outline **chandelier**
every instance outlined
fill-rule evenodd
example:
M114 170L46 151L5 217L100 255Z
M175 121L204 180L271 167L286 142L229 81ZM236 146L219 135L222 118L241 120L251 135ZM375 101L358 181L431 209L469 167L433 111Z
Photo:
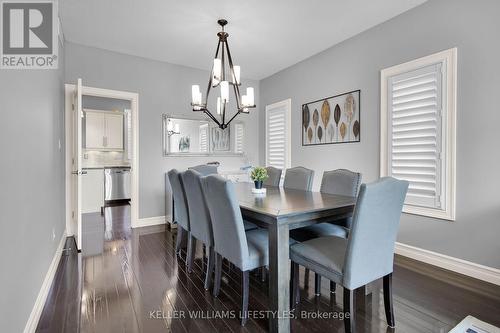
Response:
M192 103L193 111L199 111L203 112L218 125L219 128L224 129L241 113L249 113L248 109L256 107L254 100L254 90L251 86L246 89L246 95L240 95L240 89L241 83L240 78L241 70L240 66L234 66L227 41L228 33L224 32L224 27L228 22L224 19L220 19L217 23L223 28L217 35L219 39L207 88L204 103L199 85L192 85ZM212 114L207 107L208 98L211 90L211 88L220 88L220 94L217 98L216 107L216 115ZM233 87L237 109L236 113L230 117L227 113L227 105L229 101L229 91L231 85Z

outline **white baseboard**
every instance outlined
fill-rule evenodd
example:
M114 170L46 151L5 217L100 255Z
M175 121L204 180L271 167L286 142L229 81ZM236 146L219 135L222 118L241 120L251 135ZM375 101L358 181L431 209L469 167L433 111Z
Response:
M164 224L166 223L166 217L164 216L155 216L157 217L140 218L133 226L132 224L132 228L136 228L140 227L151 226L155 225Z
M445 255L431 251L408 245L396 242L395 249L395 253L419 261L471 277L497 285L500 285L500 269L498 269L482 265L461 259Z
M67 236L65 231L64 231L46 275L32 310L29 318L24 329L24 333L30 333L35 332L42 312L48 296L49 291L55 276L57 269L62 253Z

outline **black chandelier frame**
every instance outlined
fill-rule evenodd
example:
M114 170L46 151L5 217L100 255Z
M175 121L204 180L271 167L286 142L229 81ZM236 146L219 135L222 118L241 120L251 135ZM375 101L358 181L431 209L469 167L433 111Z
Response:
M220 52L221 64L221 75L220 80L214 81L213 66L212 68L206 91L205 102L201 104L191 104L194 112L203 112L212 120L216 123L219 128L223 129L227 128L232 121L241 113L249 114L249 108L255 108L256 104L250 105L242 105L241 96L239 87L242 82L236 82L236 76L234 71L234 67L227 39L229 35L228 33L224 31L224 26L228 24L228 21L224 19L220 19L216 22L222 27L222 31L217 33L219 40L214 58L217 59ZM214 116L207 107L208 100L211 89L219 86L222 81L226 81L226 53L230 72L232 76L232 80L227 83L232 86L236 99L237 111L226 123L226 107L227 101L221 101L221 121Z

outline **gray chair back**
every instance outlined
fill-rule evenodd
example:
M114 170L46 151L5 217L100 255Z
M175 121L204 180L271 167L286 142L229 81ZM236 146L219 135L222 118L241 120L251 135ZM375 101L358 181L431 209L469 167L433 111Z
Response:
M323 193L356 197L358 195L359 187L361 183L362 174L345 169L336 169L338 170L326 171L323 174L320 190Z
M243 262L249 258L248 247L242 216L233 183L229 180L217 175L210 175L202 178L203 190L211 218L214 240L214 247L215 251L239 267L243 267Z
M218 174L218 166L216 165L209 165L205 164L203 165L199 165L187 168L190 170L194 170L198 172L203 176L211 175L214 174Z
M173 169L168 172L168 176L169 180L172 190L172 194L174 202L174 222L176 222L185 230L189 231L189 217L186 198L180 174L177 169Z
M314 177L314 170L308 169L300 166L292 168L286 170L283 186L284 188L304 190L309 191L311 190Z
M391 273L393 269L394 248L399 226L401 213L408 187L408 182L389 177L385 177L371 184L362 184L355 208L351 230L349 235L344 266L344 286L352 290Z
M281 178L282 170L271 166L267 167L266 167L268 178L262 183L266 186L275 186L275 187L279 186Z
M353 172L349 170L345 169L336 169L338 170L326 171L323 174L320 190L321 192L330 194L357 197L362 177L360 173ZM351 228L352 221L351 217L340 220L334 222L349 229Z
M209 211L202 191L201 174L194 170L190 169L181 174L181 178L183 183L184 189L186 195L188 210L190 221L190 232L194 237L209 246L213 246L213 239L212 228Z

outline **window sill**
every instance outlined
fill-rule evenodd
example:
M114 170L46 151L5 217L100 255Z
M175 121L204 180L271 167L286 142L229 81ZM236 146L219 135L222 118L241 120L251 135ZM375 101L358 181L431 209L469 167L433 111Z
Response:
M455 221L455 213L451 210L444 210L425 207L421 207L410 205L403 205L403 213L422 216L427 217L444 220Z

